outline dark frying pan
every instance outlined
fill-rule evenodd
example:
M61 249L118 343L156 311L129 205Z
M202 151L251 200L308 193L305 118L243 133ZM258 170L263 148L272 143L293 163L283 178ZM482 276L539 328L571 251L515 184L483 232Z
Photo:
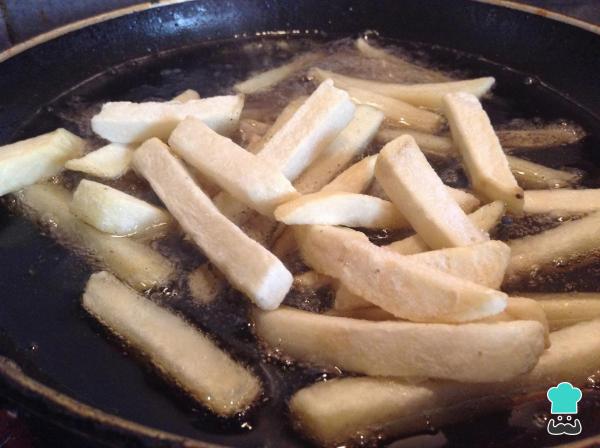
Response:
M600 66L600 32L598 28L545 12L499 1L435 0L341 0L335 1L203 0L146 5L106 20L92 20L50 40L29 42L0 56L0 145L63 125L77 132L78 124L62 112L76 108L77 101L100 101L110 99L166 98L189 86L208 93L223 91L233 79L242 79L248 72L272 61L251 59L239 50L244 39L294 39L306 35L321 40L347 36L366 30L375 30L385 37L424 44L444 62L475 74L492 72L500 80L499 89L509 97L522 98L516 103L524 114L555 118L567 115L583 124L592 134L600 135L600 89L597 83ZM267 385L267 401L249 415L233 422L218 421L179 395L128 355L80 310L79 299L90 269L27 223L3 208L0 214L0 382L11 399L30 412L88 437L101 446L208 446L212 443L236 446L304 446L286 422L285 399L296 386L313 380L320 372L297 373L267 366L259 372ZM538 431L520 431L506 425L507 414L496 414L448 431L451 445L504 446L546 445L559 443ZM595 400L585 406L584 436L596 436L600 431ZM237 357L249 356L243 341L249 337L236 327L229 330L241 342L230 347ZM439 437L423 436L400 446L439 445ZM598 161L591 149L597 141L592 137L585 148L592 164ZM457 58L437 46L459 50L463 55ZM289 387L282 377L291 378ZM250 432L244 422L255 428ZM212 76L216 68L221 76Z

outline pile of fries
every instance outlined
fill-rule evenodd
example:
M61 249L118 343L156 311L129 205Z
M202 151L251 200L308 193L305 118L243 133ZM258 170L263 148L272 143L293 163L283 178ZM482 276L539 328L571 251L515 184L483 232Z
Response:
M82 300L83 307L128 344L143 352L161 372L216 414L233 416L256 404L264 389L259 377L182 317L144 295L186 274L190 295L202 305L218 300L228 283L252 302L250 315L258 342L270 354L358 375L321 382L297 391L288 402L295 423L310 439L327 446L361 437L403 435L486 411L506 407L513 396L543 389L562 380L579 384L600 368L600 296L596 294L507 294L501 290L503 283L553 265L556 260L578 260L600 248L600 190L577 189L580 173L550 168L506 154L511 146L539 150L550 145L573 143L585 135L555 128L496 132L479 100L494 86L493 77L454 81L421 67L423 78L435 81L408 85L362 79L320 69L325 54L314 52L232 86L236 94L202 99L192 90L164 103L106 102L90 126L108 145L86 153L86 142L64 129L0 148L0 193L14 193L31 220L53 220L52 232L63 243L85 252L101 270L91 276ZM317 86L309 97L293 98L273 124L244 118L244 96L264 92L297 73L305 73ZM548 231L506 242L490 239L490 233L506 213L575 215L579 217ZM150 242L181 231L209 260L191 271L154 250ZM327 288L336 293L332 308L321 314L284 305L289 290L318 291ZM162 204L152 204L102 183L132 171L147 182ZM469 179L469 190L447 187L430 164L430 158L459 159ZM362 57L404 66L412 64L360 39L355 44ZM363 229L402 229L413 234L382 247L372 244ZM65 168L86 175L73 192L50 181ZM240 128L246 136L244 147L234 138ZM298 271L297 253L305 266Z

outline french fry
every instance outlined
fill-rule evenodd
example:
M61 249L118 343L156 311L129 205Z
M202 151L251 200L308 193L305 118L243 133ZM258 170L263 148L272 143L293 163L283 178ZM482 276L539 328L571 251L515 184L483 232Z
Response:
M139 142L154 137L166 140L179 122L189 116L197 117L218 133L227 134L237 128L239 117L244 104L244 96L235 96L221 96L189 101L184 103L176 102L148 102L142 103L120 102L110 102L103 105L101 112L92 118L92 128L96 134L112 142L125 144Z
M281 171L291 181L295 180L320 154L350 122L355 112L355 107L345 91L335 88L332 81L324 81L312 94L265 144L258 154L260 158L268 161Z
M183 229L203 251L208 258L225 276L234 287L244 293L255 303L262 308L273 309L279 305L289 290L293 281L292 276L278 259L258 243L245 235L240 229L221 214L210 200L194 182L181 162L170 153L168 147L157 139L151 139L138 148L134 154L133 163L137 172L144 177Z
M253 94L267 90L299 71L313 64L325 56L321 53L306 53L281 66L257 74L242 82L235 84L233 88L236 92L246 94Z
M206 305L213 302L223 290L226 286L225 280L219 272L208 262L206 262L188 274L187 281L191 296L198 302Z
M488 117L477 98L472 95L464 93L454 93L444 96L444 110L449 123L453 138L461 154L465 169L474 189L481 194L491 200L503 200L512 212L521 212L523 205L523 190L519 187Z
M62 128L49 133L0 147L0 196L17 191L22 188L49 178L59 173L67 161L81 156L85 144L83 140Z
M578 385L584 384L588 377L600 368L600 320L594 320L561 330L550 335L551 347L542 354L538 363L531 371L509 381L484 384L467 384L429 381L413 384L389 378L343 378L317 383L297 392L290 401L290 409L301 428L306 434L323 445L336 446L362 436L368 438L375 435L389 437L412 433L452 423L487 412L507 408L511 403L510 397L540 391L545 393L548 388L565 381Z
M522 293L523 296L528 297L535 300L544 311L549 322L550 330L555 331L578 323L600 318L600 293L588 293L576 292L574 293Z
M557 170L519 158L511 156L507 156L508 161L512 172L521 187L528 189L563 188L575 184L582 175L566 171Z
M84 308L110 330L133 347L143 352L158 369L199 402L218 415L230 416L246 410L261 394L261 384L257 377L246 368L235 361L215 344L210 338L178 316L150 301L121 283L113 276L105 271L92 275L86 287L82 301Z
M440 136L416 131L408 129L387 127L379 131L376 136L376 141L382 144L386 144L403 135L411 135L421 150L428 155L444 158L456 157L458 153L451 138L446 136Z
M377 159L377 155L373 155L364 158L358 162L352 165L324 186L320 191L323 192L336 192L363 193L370 186L374 178L375 163Z
M326 79L332 79L337 87L347 90L353 88L371 91L381 95L401 100L415 106L436 110L442 108L442 98L446 93L461 92L466 92L474 95L479 98L488 93L496 80L492 77L488 77L457 81L450 81L439 83L403 84L375 81L347 76L314 67L308 72L316 81L321 82Z
M446 187L430 165L411 136L402 136L386 145L379 154L375 170L377 180L393 203L415 230L431 248L435 249L468 245L489 240L488 236L476 227L468 218L457 202L453 200Z
M361 227L373 229L399 229L408 227L408 222L391 202L374 197L362 194L339 192L320 192L302 196L278 207L275 211L275 219L288 225L320 224L325 225L343 225L349 227Z
M349 163L363 152L374 137L383 119L383 112L367 106L358 106L353 119L337 136L329 146L323 150L316 160L295 180L294 185L297 190L303 194L316 192L320 190L339 173L347 167Z
M555 228L550 229L537 234L509 241L512 253L507 275L511 276L529 272L543 266L578 258L600 248L600 212L596 212L577 220L566 222Z
M388 119L397 122L405 127L423 131L435 133L441 129L443 125L443 120L441 116L433 112L418 108L406 102L367 90L352 88L346 90L355 103L374 107L382 111Z
M172 221L168 213L162 209L121 191L100 183L83 179L75 190L70 207L71 212L80 219L95 228L106 233L119 236L140 236L150 234L155 234L166 228Z
M578 190L558 189L552 190L531 190L525 191L524 204L523 212L531 214L575 214L588 213L600 210L600 189L584 189Z
M479 319L500 313L506 306L506 294L459 278L433 268L415 263L409 258L372 244L364 234L348 229L325 226L303 226L298 228L296 236L301 253L306 263L318 272L339 279L350 291L400 318L416 321L463 322Z
M303 290L317 290L324 287L329 285L335 282L335 280L328 276L320 274L314 271L308 271L301 274L294 275L294 287Z
M585 131L578 126L558 124L559 125L548 125L540 128L524 129L506 129L495 131L501 144L505 148L532 149L532 150L574 144L583 139L586 135Z
M74 171L82 172L100 178L114 179L123 176L130 168L130 164L134 148L131 146L112 143L91 152L80 158L72 159L65 163L65 168Z
M496 201L485 205L473 212L468 216L472 223L478 228L484 232L488 232L496 226L505 213L505 204L501 201ZM431 249L419 235L414 235L384 246L387 248L404 255L409 255L427 251Z
M177 102L184 103L189 101L201 99L199 93L195 90L191 89L187 89L178 95L172 98L173 99L169 102Z
M470 323L461 325L441 324L427 324L393 321L376 322L324 315L290 308L284 307L268 312L254 310L253 318L257 335L271 350L304 362L375 376L414 377L427 377L477 383L508 380L533 368L544 348L543 328L538 322L520 321L491 323Z
M63 188L55 185L38 184L28 187L18 193L18 198L26 213L35 220L50 221L54 224L49 229L62 244L84 253L91 259L136 289L143 291L161 285L165 285L171 281L175 272L173 264L167 259L142 242L126 238L116 238L95 229L76 218L70 211L71 194Z
M174 152L203 175L226 191L241 202L267 216L272 216L274 210L278 205L298 197L298 193L282 173L268 163L242 148L229 139L218 134L212 130L201 121L192 117L188 117L179 124L172 133L169 139L169 144Z

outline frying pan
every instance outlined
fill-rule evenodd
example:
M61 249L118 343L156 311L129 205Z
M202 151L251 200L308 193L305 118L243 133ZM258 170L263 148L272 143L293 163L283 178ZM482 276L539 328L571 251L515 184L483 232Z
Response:
M441 46L486 59L466 57L459 60L468 69L481 63L516 94L533 84L532 98L539 100L531 112L543 116L550 109L566 110L593 133L600 136L600 91L597 81L600 70L600 28L545 11L501 1L435 0L340 0L325 2L318 0L203 0L149 4L92 19L20 45L0 56L0 145L66 124L62 110L80 100L95 101L124 98L138 100L154 96L166 98L189 86L208 93L224 91L232 79L241 79L265 62L246 57L238 49L247 38L273 39L307 37L323 40L349 36L365 30L375 30L385 37L424 44L435 50ZM90 271L79 258L68 253L26 221L1 208L0 219L0 383L11 399L24 409L89 438L98 446L304 446L286 422L285 397L291 392L275 368L258 372L266 382L266 402L251 414L235 422L219 422L171 389L111 339L81 311L79 299ZM507 416L494 415L466 429L467 433L479 426L498 433L471 439L460 436L453 440L454 445L474 444L485 446L552 444L556 442L531 435L493 444L502 431L495 422ZM319 372L294 373L292 368L288 374L296 385L313 381ZM245 357L244 344L231 348L235 356ZM600 427L587 428L586 436L600 434ZM207 71L220 66L221 78ZM428 443L426 439L415 439L413 447ZM66 125L77 131L76 119ZM592 438L582 446L592 446ZM240 331L232 324L231 333ZM544 103L547 94L553 101Z

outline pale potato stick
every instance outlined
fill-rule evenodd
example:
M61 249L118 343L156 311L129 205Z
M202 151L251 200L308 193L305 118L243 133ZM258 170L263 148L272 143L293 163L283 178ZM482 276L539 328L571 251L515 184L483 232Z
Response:
M235 361L206 335L177 315L145 298L121 283L113 276L105 271L91 275L82 299L83 307L101 323L135 349L140 350L163 374L188 393L196 400L218 415L229 416L244 411L261 395L261 384L257 377L245 367Z
M305 53L295 58L289 62L281 66L262 72L234 85L233 89L237 92L245 94L253 94L267 90L299 71L313 64L325 56L321 53Z
M168 213L162 209L121 191L100 183L84 179L82 179L74 192L70 208L71 212L81 220L103 232L119 236L140 236L149 233L153 234L167 227L172 221Z
M575 184L581 176L580 174L566 171L557 170L519 158L511 156L507 156L508 161L512 172L520 186L526 189L563 188Z
M426 324L394 321L374 322L314 313L286 307L267 312L256 309L252 312L257 336L272 350L300 361L374 376L421 377L448 379L464 382L487 382L508 380L533 368L544 348L544 329L537 321L521 321L490 323L469 323L461 325L443 324Z
M372 308L373 304L363 298L359 295L355 294L342 284L340 284L335 291L335 297L333 307L334 310L339 311L347 311L368 308ZM397 319L394 315L385 311L385 312ZM347 316L351 318L355 316Z
M485 241L490 238L475 226L468 218L457 202L453 200L446 187L426 159L412 137L406 135L398 138L387 144L379 153L375 170L377 180L393 203L424 241L433 249L463 246Z
M213 197L214 204L220 212L232 222L239 226L243 224L254 215L254 211L225 191L221 191Z
M24 187L49 178L59 173L67 161L81 156L85 143L82 139L62 128L49 133L0 147L0 196L17 191Z
M444 96L444 108L446 117L449 123L453 139L461 155L466 172L475 190L490 200L503 200L512 212L521 212L523 205L523 193L510 169L509 163L491 124L489 118L476 97L466 93L455 93Z
M200 99L200 97L199 93L195 90L191 89L187 89L178 95L172 98L173 99L169 102L177 102L184 103L192 100L196 100Z
M370 91L354 88L345 89L355 103L374 107L382 111L388 119L397 122L406 127L422 131L435 133L441 129L444 122L442 117L438 114L433 112L418 108L406 102Z
M240 120L239 127L239 131L241 143L240 144L250 152L254 153L255 152L248 149L259 143L270 127L270 125L266 123L252 119L246 118Z
M300 226L296 235L301 253L306 263L316 271L338 279L352 292L399 317L415 321L462 322L478 319L500 313L506 306L506 294L459 278L427 266L416 264L409 258L372 244L364 234L348 229L325 226Z
M201 121L193 117L188 117L179 124L172 133L169 139L169 144L174 152L203 175L244 204L257 211L267 216L272 216L274 209L279 205L293 199L297 198L299 194L281 172L275 168L268 162L245 150L228 138L216 133Z
M496 80L492 77L486 77L467 80L453 81L438 83L404 84L376 81L347 76L314 67L308 73L314 80L321 82L326 79L332 79L337 87L344 89L356 88L370 91L404 101L415 106L436 110L442 108L442 98L446 93L461 92L466 92L474 95L479 98L489 92Z
M127 238L117 238L99 231L79 220L70 212L69 207L71 200L71 194L63 188L55 185L38 184L28 187L18 193L18 198L28 215L36 220L53 224L49 228L54 236L63 244L85 254L95 262L135 288L142 291L158 286L165 285L173 279L175 270L171 262L144 243Z
M364 158L358 162L350 166L327 184L319 191L324 192L336 192L363 193L370 186L373 181L374 177L375 164L377 159L377 155L373 155Z
M258 154L260 158L267 160L283 173L290 181L294 181L320 154L350 122L355 112L355 107L345 91L335 88L332 81L324 81L311 95L264 145Z
M376 141L380 143L385 144L403 135L409 135L413 137L420 149L428 155L444 158L457 157L457 151L451 138L447 136L440 136L416 131L407 129L387 127L379 131L376 136Z
M278 259L258 243L247 236L234 224L222 215L209 199L195 183L181 162L170 153L168 147L158 139L150 139L135 151L133 165L137 172L147 180L152 188L184 230L204 252L207 257L225 276L234 287L244 293L261 308L274 309L279 305L289 290L293 281L292 276Z
M243 96L233 96L220 96L184 102L148 102L142 103L120 102L110 102L103 105L101 112L92 118L92 128L96 134L112 142L119 143L129 143L142 142L148 138L155 137L166 140L177 124L188 116L195 116L217 132L224 134L230 133L237 128L239 117L244 104Z
M408 222L391 202L363 194L339 192L321 192L305 195L279 206L275 211L275 219L288 225L303 225L310 224L333 225L341 225L349 227L362 227L372 229L399 229L409 227Z
M600 248L600 212L595 212L583 218L564 223L557 227L537 234L514 240L508 242L512 252L511 260L508 271L509 275L526 273L546 265L551 265L559 261L563 262L570 259L575 259Z
M535 300L541 307L544 311L549 322L550 330L553 331L582 322L600 318L600 293L589 293L575 292L573 293L521 293L521 295Z
M505 213L505 204L501 201L496 201L485 205L473 212L468 216L472 223L478 228L484 232L489 232L496 226ZM384 247L405 255L409 255L430 250L429 246L423 240L419 235L414 235L392 243Z
M362 154L374 137L384 117L382 112L368 106L358 106L351 122L342 130L328 147L324 149L315 161L295 180L294 185L297 190L304 194L319 191L339 173L347 167L351 161Z
M524 204L523 212L531 214L574 214L587 213L600 210L600 189L583 189L579 190L561 189L555 189L553 190L531 190L525 191Z
M226 286L226 282L222 275L208 262L206 262L188 274L187 281L190 293L193 298L200 303L205 304L212 303Z
M439 382L431 381L412 384L389 378L344 378L320 382L299 391L291 398L290 409L303 431L322 445L336 446L363 436L368 438L375 435L398 436L438 427L494 410L511 407L510 397L533 392L543 392L560 382L568 381L575 385L583 385L588 377L600 369L600 320L594 320L561 330L550 335L551 347L542 354L537 365L529 372L509 381L484 384L463 384L455 382Z
M498 137L502 146L506 148L533 149L540 149L577 143L586 136L585 131L578 126L566 124L566 125L559 124L557 125L548 125L540 128L524 129L506 129L495 131Z
M134 147L127 145L112 143L91 152L80 158L68 160L65 164L65 168L74 171L82 172L96 177L112 179L117 178L125 174L130 168L130 164L133 153Z
M301 274L294 275L294 287L303 290L316 290L330 285L335 282L331 277L318 273L314 271L308 271Z

